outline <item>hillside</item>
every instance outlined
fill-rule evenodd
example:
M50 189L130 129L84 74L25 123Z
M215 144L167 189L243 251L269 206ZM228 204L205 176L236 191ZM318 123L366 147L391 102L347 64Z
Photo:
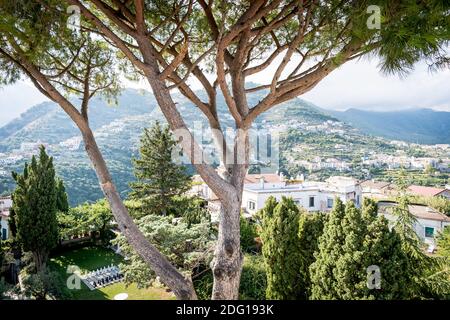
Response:
M439 112L428 109L412 109L403 111L381 112L373 112L356 109L349 109L344 112L331 112L335 117L361 130L366 133L391 139L400 140L416 143L425 144L437 144L450 143L450 112Z
M54 156L58 173L65 181L72 204L98 199L101 195L95 174L85 153L78 130L65 113L55 103L47 102L33 107L0 129L0 194L10 192L14 187L10 174L12 170L21 170L24 163L35 150L27 150L37 143L46 143L50 154ZM145 127L151 126L154 120L165 121L151 93L128 89L121 94L116 104L110 104L98 98L91 101L89 119L98 143L103 153L120 191L125 198L129 190L128 185L133 178L131 158L137 154L140 135ZM259 127L263 123L272 125L283 123L286 118L317 124L333 118L322 113L298 98L290 103L282 105L256 119ZM175 97L178 108L191 128L206 127L206 120L191 103L181 96ZM231 116L225 113L226 106L222 97L218 97L218 111L223 114L222 123L224 128L231 127L233 123ZM249 102L256 103L260 97L253 94ZM211 138L205 133L204 140ZM192 168L187 171L192 173Z
M54 103L46 102L32 108L0 129L0 194L9 193L14 187L10 172L22 170L24 164L36 150L37 143L46 143L50 154L54 156L57 172L65 181L71 204L73 205L86 201L94 201L102 196L95 174L85 153L79 132L64 112ZM330 114L320 108L300 99L295 99L274 108L257 118L255 126L264 132L280 133L280 169L294 175L305 171L305 161L314 161L318 156L338 161L346 167L351 167L358 171L358 177L362 174L358 165L362 157L371 157L375 151L393 155L399 148L391 145L385 140L361 134L358 130L338 120L339 114ZM165 121L151 93L127 89L118 98L117 104L110 104L100 99L95 99L91 102L90 113L90 122L99 145L107 162L113 177L122 196L126 197L129 191L129 182L134 180L131 159L137 155L139 140L144 128L152 125L154 120ZM175 101L188 126L198 131L207 128L205 119L191 103L181 96L176 96ZM227 112L223 97L218 97L218 112L223 115L221 119L223 128L233 127L233 121ZM261 95L253 95L249 97L249 105L254 105L261 99ZM211 135L203 130L203 142L211 144ZM188 172L193 174L193 169L188 166ZM326 174L333 174L334 170L328 170ZM390 122L386 118L385 125ZM320 174L318 178L326 177Z

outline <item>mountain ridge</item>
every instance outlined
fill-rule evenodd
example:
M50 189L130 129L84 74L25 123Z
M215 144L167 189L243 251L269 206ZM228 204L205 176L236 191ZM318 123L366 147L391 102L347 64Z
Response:
M422 144L445 144L450 143L450 112L440 111L424 108L413 108L404 110L382 111L368 111L355 108L351 108L344 111L332 111L331 114L340 120L360 130L365 133L390 139Z

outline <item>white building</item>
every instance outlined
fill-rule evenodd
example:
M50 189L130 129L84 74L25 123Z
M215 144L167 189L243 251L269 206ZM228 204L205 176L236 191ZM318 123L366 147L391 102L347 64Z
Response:
M292 198L298 205L303 207L308 211L328 211L332 209L336 197L340 198L343 202L354 201L359 208L361 201L361 189L358 182L352 178L336 176L326 179L326 182L300 181L292 181L266 182L262 176L258 183L246 183L244 186L242 202L242 207L248 214L252 215L264 207L266 200L271 196L275 197L278 201L283 196Z
M447 216L431 208L424 205L410 204L409 209L410 213L415 216L417 221L414 227L419 238L431 248L436 248L435 240L439 233L443 231L445 227L450 226L450 217ZM392 227L394 225L397 218L392 213L392 209L397 205L395 202L385 201L380 201L378 204L378 213L384 215Z
M292 197L297 204L303 207L308 211L329 211L333 206L335 197L339 197L343 202L352 201L359 207L361 203L361 188L357 180L347 177L343 177L337 176L329 178L326 182L303 181L304 177L300 176L295 180L286 180L282 174L248 174L245 179L242 200L242 207L247 215L252 215L264 207L265 201L271 196L275 197L278 201L283 196L288 197ZM208 207L214 219L220 210L220 203L215 195L199 176L195 176L193 186L189 194L199 196L208 201Z
M0 197L0 238L1 240L5 240L9 238L9 226L8 222L9 218L9 210L12 206L12 202L11 197L7 196L9 197Z

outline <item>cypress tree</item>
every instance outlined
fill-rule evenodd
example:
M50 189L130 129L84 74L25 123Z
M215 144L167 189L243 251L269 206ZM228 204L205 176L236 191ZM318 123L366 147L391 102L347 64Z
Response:
M345 208L342 202L339 198L336 198L334 202L334 206L332 210L329 214L328 218L324 226L323 234L319 238L318 250L314 255L316 260L310 265L311 289L311 299L334 299L338 296L335 285L336 281L334 271L337 261L342 254L343 248L345 241L345 235L341 223L345 215Z
M58 178L57 177L56 186L56 191L57 197L56 195L57 203L57 207L58 211L65 213L69 212L69 207L68 196L62 179Z
M304 299L308 299L311 293L311 282L309 268L311 264L315 261L314 253L318 250L318 241L323 232L324 224L326 217L323 213L314 213L310 214L300 214L298 235L300 260L299 263L300 283L299 298Z
M31 251L37 272L44 269L50 250L56 246L58 239L57 219L56 216L57 209L55 172L53 164L53 159L47 155L43 146L40 148L39 159L33 156L30 165L26 164L22 175L13 172L13 176L17 184L17 188L14 192L14 198L13 209L15 213L15 223L17 230L17 239L24 251Z
M283 300L290 299L297 299L299 296L301 281L299 271L299 260L300 262L298 234L300 211L292 199L284 197L276 206L271 214L271 207L274 203L272 199L268 201L269 209L264 216L264 228L262 232L262 236L263 246L262 250L267 274L267 284L266 297L269 299L279 299Z
M373 221L368 225L363 247L365 254L363 267L365 271L370 266L375 266L379 267L381 280L379 289L368 288L367 283L367 278L362 280L357 287L359 292L355 296L362 299L376 299L378 300L407 299L411 297L408 293L409 277L407 270L408 258L403 250L400 237L396 231L389 229L388 221L383 216L373 217Z
M150 213L166 215L169 211L175 207L174 197L184 194L190 188L191 182L191 178L186 174L185 168L172 162L172 154L177 143L172 136L168 126L163 127L157 121L151 129L145 129L141 139L139 159L133 159L134 171L137 181L130 184L132 190L130 197L142 202L142 212L146 214Z
M433 278L431 272L439 269L432 268L428 257L421 250L412 226L413 218L406 213L406 201L395 209L403 214L392 231L389 227L388 222L383 216L377 216L377 206L372 200L365 200L362 211L356 208L352 203L348 203L345 208L338 202L325 225L323 234L320 238L316 260L310 267L311 279L311 299L402 299L442 297L448 287L445 272L439 279ZM379 271L380 287L369 287L369 266L375 266Z
M257 215L261 223L262 229L264 231L267 227L269 222L273 215L274 210L278 203L274 196L270 196L269 197L265 202L265 204L263 208L259 211Z
M341 251L336 263L333 273L336 280L335 286L336 298L343 299L354 299L358 298L358 293L359 289L364 288L366 276L364 265L364 258L366 253L363 246L364 238L367 231L367 226L363 220L361 212L351 200L346 203L344 217L342 220L342 230L344 234L344 240Z

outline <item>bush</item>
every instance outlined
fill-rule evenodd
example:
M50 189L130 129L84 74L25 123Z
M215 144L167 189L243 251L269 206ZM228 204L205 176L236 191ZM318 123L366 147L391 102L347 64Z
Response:
M31 273L31 274L24 272L21 273L22 277L22 283L25 295L29 297L33 297L37 300L56 299L67 299L66 293L64 289L64 282L61 277L58 273L47 268L44 269L36 273Z
M241 248L244 253L253 253L257 251L256 243L255 242L255 238L259 236L258 235L255 223L252 222L248 220L241 216L240 221L240 232L241 244Z
M240 291L240 300L264 300L267 284L266 272L264 266L264 261L262 255L245 255L244 260L244 264L242 272L239 293Z
M213 275L211 269L208 268L198 273L198 276L193 275L193 283L199 300L207 300L211 299L212 292L213 286Z

